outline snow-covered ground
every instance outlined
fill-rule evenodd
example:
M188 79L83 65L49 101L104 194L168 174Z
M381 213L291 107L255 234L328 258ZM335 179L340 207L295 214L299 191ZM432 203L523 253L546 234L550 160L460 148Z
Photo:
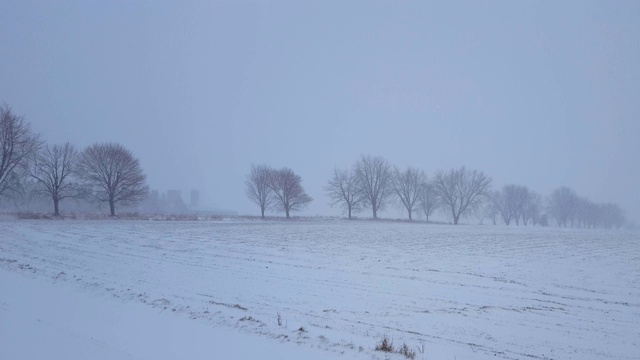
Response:
M106 301L102 295L78 292L68 284L52 283L46 279L26 279L22 275L0 270L0 355L0 359L65 359L92 360L187 359L191 360L232 359L344 359L336 355L290 343L283 344L231 330L215 327L154 309L139 303L131 302Z
M273 359L327 358L354 359L386 358L372 348L385 334L398 346L404 343L416 350L416 359L640 359L640 233L633 232L512 227L427 225L423 224L334 221L267 222L253 221L183 222L125 221L0 221L0 358L44 358L35 349L59 346L65 359L98 358L250 358Z

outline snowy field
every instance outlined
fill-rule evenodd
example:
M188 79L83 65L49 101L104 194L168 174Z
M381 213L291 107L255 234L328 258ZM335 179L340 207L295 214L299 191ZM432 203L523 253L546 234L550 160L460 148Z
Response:
M634 232L512 227L427 225L423 224L334 221L263 222L257 221L180 222L130 221L37 221L0 219L0 359L49 358L37 354L60 354L51 358L166 358L211 359L222 358L305 359L402 359L401 355L388 355L372 350L384 335L392 339L397 348L404 342L416 351L416 359L640 359L640 233Z

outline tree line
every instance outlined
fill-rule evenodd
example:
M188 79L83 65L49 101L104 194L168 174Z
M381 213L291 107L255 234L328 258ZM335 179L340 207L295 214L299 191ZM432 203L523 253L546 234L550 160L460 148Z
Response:
M16 115L7 104L1 104L0 109L0 199L12 196L24 196L27 190L31 193L51 200L55 216L60 216L60 202L69 198L94 200L99 203L108 204L111 217L116 215L116 205L133 205L144 199L148 192L145 175L138 160L129 150L118 144L112 143L96 143L79 151L70 143L49 145L31 129L30 124L21 116Z
M424 171L413 167L402 169L391 165L384 157L363 155L352 165L346 168L335 168L324 190L331 206L341 208L348 219L368 208L373 218L377 220L379 212L392 205L405 210L410 222L416 213L423 213L427 221L438 211L450 218L454 225L464 218L476 218L482 223L489 218L495 226L500 222L508 226L513 224L548 226L552 218L557 225L562 227L607 228L621 228L626 222L624 211L614 203L597 204L577 195L575 191L567 187L561 187L555 190L546 198L522 185L508 184L497 190L492 190L492 179L481 171L461 167L446 171L438 170L429 178ZM262 219L266 210L285 211L288 219L291 211L303 210L312 200L304 191L301 178L290 169L274 170L266 165L252 165L245 181L246 193L249 199L260 207ZM295 206L287 206L282 197L283 190L276 180L285 170L295 185L295 190L286 195Z
M557 188L546 198L522 185L508 184L497 190L492 190L492 179L483 172L462 167L446 171L438 170L429 178L424 171L413 167L402 169L391 165L384 157L364 155L346 169L335 168L324 190L332 206L341 208L349 219L364 209L370 209L373 218L377 220L379 212L392 205L406 210L409 220L413 220L415 213L423 213L428 221L438 211L447 216L457 225L462 218L476 217L481 223L489 218L495 226L500 221L506 225L548 225L553 220L558 227L621 228L626 222L624 211L615 203L595 203L566 187ZM6 103L0 107L0 200L12 196L23 196L27 192L52 201L54 215L60 215L60 203L66 199L82 199L108 205L110 216L116 215L116 206L135 205L145 199L149 193L145 175L137 158L119 143L96 143L79 151L71 143L48 145L23 117L17 116ZM305 209L313 200L304 190L301 177L289 168L274 169L267 165L252 165L245 181L245 193L259 208L263 219L267 210L283 212L288 219L291 213Z
M453 223L458 224L460 219L468 215L481 206L485 197L489 194L492 180L482 172L463 167L446 171L437 171L430 181L425 172L413 167L402 169L393 166L383 157L366 155L360 158L350 167L343 169L336 168L325 189L332 205L341 207L346 210L348 217L364 208L370 208L374 219L378 218L378 212L390 205L395 205L407 211L409 220L413 220L413 215L419 211L423 212L427 220L438 209L450 215Z
M284 212L288 219L292 211L298 211L303 209L313 200L304 190L301 183L302 181L301 177L288 168L274 169L266 165L252 165L250 171L245 180L246 194L250 200L260 207L261 213L261 217L265 218L265 211L268 209Z

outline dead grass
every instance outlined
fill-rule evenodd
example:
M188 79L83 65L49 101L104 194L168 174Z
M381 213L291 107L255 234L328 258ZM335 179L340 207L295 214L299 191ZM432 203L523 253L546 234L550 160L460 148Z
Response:
M378 345L376 345L375 350L377 351L388 352L392 352L394 351L393 342L385 335Z
M411 360L414 360L416 356L416 352L408 347L409 346L405 343L396 351L394 348L393 342L385 335L381 341L376 345L375 350L378 351L390 353L397 353L402 355Z
M405 357L409 359L414 360L416 356L416 352L415 351L410 349L406 344L407 343L403 343L402 347L398 350L398 353L405 356Z

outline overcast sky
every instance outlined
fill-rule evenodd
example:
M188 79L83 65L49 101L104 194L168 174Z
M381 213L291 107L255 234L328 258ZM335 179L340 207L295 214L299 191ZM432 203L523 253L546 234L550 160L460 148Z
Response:
M422 167L430 176L435 170L463 166L487 172L497 188L508 183L524 184L545 195L563 184L598 202L617 201L634 220L640 216L640 1L576 1L392 2L238 2L0 1L0 99L26 118L49 143L71 142L80 148L95 142L119 142L138 156L153 190L180 189L186 200L189 189L199 189L208 205L254 215L260 212L245 197L243 180L252 162L291 168L302 176L305 189L315 199L305 215L336 215L340 212L329 207L323 189L334 167L351 165L361 154L382 155L395 165ZM385 216L400 216L395 208Z

